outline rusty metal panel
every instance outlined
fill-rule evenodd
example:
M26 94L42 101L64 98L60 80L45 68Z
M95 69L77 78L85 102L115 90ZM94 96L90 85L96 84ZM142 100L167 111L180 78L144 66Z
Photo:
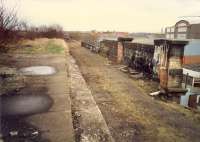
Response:
M196 56L184 56L183 60L183 64L200 64L200 55Z
M117 53L117 63L121 63L123 58L123 46L121 42L118 42Z
M190 95L189 98L188 106L192 108L197 108L197 95Z
M160 69L159 71L160 85L162 88L167 89L168 87L168 73L167 69Z

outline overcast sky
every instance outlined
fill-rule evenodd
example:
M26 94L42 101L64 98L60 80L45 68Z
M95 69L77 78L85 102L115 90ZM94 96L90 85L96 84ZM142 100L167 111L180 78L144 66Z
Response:
M182 16L188 16L190 15L195 16L200 15L200 0L7 0L10 7L17 5L19 12L19 16L36 25L47 24L59 24L64 27L65 30L80 30L84 31L89 30L95 30L93 29L104 31L109 30L133 32L160 32L162 27L169 26L176 23L177 17Z

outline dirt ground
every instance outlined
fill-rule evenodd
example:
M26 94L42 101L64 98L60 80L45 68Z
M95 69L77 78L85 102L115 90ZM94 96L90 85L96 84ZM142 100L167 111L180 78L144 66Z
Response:
M112 65L108 64L108 60L102 56L92 53L87 49L81 47L79 42L69 42L70 52L76 60L85 79L94 96L94 98L100 109L111 132L112 136L116 142L191 142L200 142L200 114L186 109L174 103L159 101L161 100L156 100L147 95L146 89L143 89L144 85L139 85L137 81L131 78L126 74L120 71L116 65ZM151 89L150 84L149 87Z

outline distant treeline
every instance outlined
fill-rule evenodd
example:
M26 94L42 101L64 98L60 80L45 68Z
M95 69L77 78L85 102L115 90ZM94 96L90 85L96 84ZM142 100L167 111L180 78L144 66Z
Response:
M36 26L31 26L29 27L27 26L22 29L18 31L18 36L21 38L25 38L32 39L44 37L49 38L64 38L64 33L62 27L58 25L53 25L47 26L43 25L45 26L34 27Z
M82 41L90 40L93 41L97 40L98 36L98 33L94 31L83 32L75 31L71 32L73 31L69 31L67 32L68 34L70 39Z
M50 38L64 38L64 34L63 29L61 26L57 25L53 25L47 26L45 25L37 27L38 26L30 26L28 22L23 21L18 18L16 9L15 8L11 9L8 9L5 5L6 0L0 0L0 44L5 44L14 41L16 41L22 38L29 39L39 38L43 37Z

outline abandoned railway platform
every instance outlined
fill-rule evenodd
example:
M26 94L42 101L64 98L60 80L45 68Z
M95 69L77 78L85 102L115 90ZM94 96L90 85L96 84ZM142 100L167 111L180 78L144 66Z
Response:
M177 141L186 142L191 140L195 142L199 141L200 134L198 133L200 129L199 121L200 115L171 102L161 101L153 98L147 94L157 91L158 82L154 81L151 74L154 70L150 69L141 74L132 67L136 66L133 64L128 68L123 68L127 73L126 69L133 74L128 74L121 72L123 65L118 63L124 57L122 54L124 44L120 40L118 53L114 45L118 46L118 42L113 43L108 40L104 45L113 45L110 54L104 52L108 49L98 49L97 53L102 55L95 54L82 47L80 41L70 41L66 42L56 39L39 39L34 41L26 41L16 50L10 51L2 54L0 61L1 69L4 69L4 76L1 76L1 81L3 88L1 95L13 96L17 98L29 99L33 97L32 101L25 101L21 104L17 101L13 101L20 106L10 112L10 114L18 115L19 119L13 120L11 124L16 124L11 126L7 122L3 122L6 129L2 131L1 138L6 142L21 140L60 142L91 142L131 142L135 141L139 142L170 141ZM136 50L131 50L136 46L138 50L137 52L138 56L144 55L148 58L144 61L150 61L149 57L153 59L153 51L152 44L144 46L140 44L134 44L126 43L128 47L125 52L127 66L132 58L128 55ZM174 43L169 42L169 46ZM145 79L142 74L146 74ZM22 111L30 109L32 111ZM159 41L159 46L162 42L163 41ZM55 49L50 48L54 45ZM113 63L115 60L117 64ZM22 107L24 105L29 107ZM25 116L20 114L27 114Z

